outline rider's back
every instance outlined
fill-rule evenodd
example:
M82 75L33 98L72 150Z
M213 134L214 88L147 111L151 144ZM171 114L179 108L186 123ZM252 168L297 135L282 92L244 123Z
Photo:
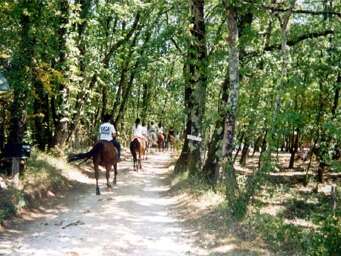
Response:
M113 139L113 133L115 133L115 129L113 125L111 123L107 122L101 124L99 130L100 135L99 139L101 140L112 141Z

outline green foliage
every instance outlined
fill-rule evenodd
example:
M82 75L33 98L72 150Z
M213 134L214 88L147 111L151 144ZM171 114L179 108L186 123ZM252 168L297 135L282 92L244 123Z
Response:
M303 255L304 246L303 242L307 235L307 231L301 228L291 224L286 224L282 218L273 217L273 216L265 214L256 214L253 218L248 220L248 225L252 226L255 230L261 234L263 239L269 244L274 251L284 251L287 253L295 255Z
M313 235L312 239L308 243L307 248L308 255L317 256L328 255L335 256L339 254L341 249L341 221L340 217L329 215L330 216L325 216L325 218L322 222L319 227Z
M166 129L173 126L179 134L184 130L188 113L198 107L205 110L202 126L203 143L201 149L205 151L214 129L223 130L224 119L218 127L214 127L216 121L225 115L221 101L222 85L228 74L228 30L226 6L236 8L239 31L240 69L240 84L235 144L260 144L265 136L267 150L260 158L260 167L252 178L241 181L231 176L224 176L223 180L228 186L223 186L233 215L239 219L246 215L252 196L259 191L266 176L276 164L271 156L279 147L290 148L296 131L299 135L299 145L317 144L320 149L317 160L325 163L334 171L340 172L340 162L332 159L331 151L341 143L340 101L335 101L340 84L340 56L341 24L337 15L315 15L292 12L287 33L288 41L287 58L282 54L281 43L283 39L280 22L290 6L290 1L283 1L277 4L272 1L225 1L211 0L205 1L205 42L208 52L207 62L199 67L207 78L202 85L208 88L199 98L200 106L191 103L185 106L185 89L191 79L196 80L197 76L188 77L186 65L198 66L198 60L189 57L197 43L191 38L194 25L189 18L190 10L189 1L176 0L142 1L70 1L66 0L20 1L2 0L0 4L0 71L8 78L13 93L7 100L12 109L1 109L0 137L9 140L11 134L21 133L12 123L22 124L26 140L47 149L55 146L61 139L60 148L80 141L85 144L93 144L102 113L112 113L122 140L129 140L133 120L139 116L147 121L162 122ZM25 178L42 183L45 179L50 180L49 186L56 188L67 184L54 168L33 156ZM289 242L291 235L301 241L305 235L279 219L273 221L264 217L266 231L275 244L281 239ZM297 1L294 10L324 11L326 7L321 1ZM328 232L327 228L319 231L322 238L316 240L317 251L326 252L336 244L325 245L326 241L322 239L323 232ZM202 172L189 183L193 187L208 186L199 178ZM217 143L215 154L220 156L223 142L222 136ZM8 210L0 215L6 216L15 210L10 203L3 206ZM330 7L333 12L340 12L340 6L336 4ZM229 185L241 189L230 194ZM61 127L61 120L67 121L66 127ZM332 228L334 224L330 221L324 224ZM279 103L278 109L274 110L277 99ZM234 167L230 163L228 175ZM271 235L271 228L278 231ZM297 201L292 207L299 208ZM52 150L60 153L59 148Z
M1 224L4 220L9 218L15 216L17 209L16 204L19 198L19 194L13 189L9 189L9 190L0 192L0 222Z

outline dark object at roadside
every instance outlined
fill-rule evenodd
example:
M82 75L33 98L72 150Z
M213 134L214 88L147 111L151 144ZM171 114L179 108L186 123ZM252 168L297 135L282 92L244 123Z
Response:
M23 159L26 158L30 157L31 153L31 146L27 144L6 144L3 151L2 157L9 158L14 157L18 157Z
M26 165L26 160L30 157L31 153L31 146L27 144L6 144L2 153L0 156L0 173L4 173L7 175L14 175L13 170L13 162L16 161L18 162L20 172L21 171L23 171Z

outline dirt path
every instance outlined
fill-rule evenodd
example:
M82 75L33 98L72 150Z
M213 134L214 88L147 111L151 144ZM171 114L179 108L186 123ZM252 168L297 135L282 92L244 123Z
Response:
M74 193L53 208L44 208L33 215L31 221L27 220L16 225L6 233L0 234L0 255L44 255L52 256L63 255L84 256L88 255L99 256L113 255L117 256L124 255L154 256L181 255L200 255L205 254L193 246L193 242L188 237L188 232L181 226L181 221L169 214L169 210L176 204L175 200L164 193L169 189L163 180L167 177L168 167L171 162L171 157L167 154L155 153L144 164L144 171L139 173L130 172L132 163L124 161L119 166L118 184L111 192L104 187L105 180L101 177L101 196L95 196L95 188L93 184L93 179L79 178L83 184L87 183L88 187L81 193ZM92 170L83 171L90 174Z

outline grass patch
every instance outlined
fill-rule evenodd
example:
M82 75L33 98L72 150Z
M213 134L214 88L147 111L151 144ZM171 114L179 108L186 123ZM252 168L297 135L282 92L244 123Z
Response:
M62 168L65 168L64 161L47 154L39 152L40 153L35 152L32 156L28 162L28 167L25 171L22 177L23 190L28 200L33 204L34 201L41 198L47 197L49 193L57 193L71 188L71 184L69 180L62 175Z
M324 255L337 256L341 249L341 231L340 218L332 215L326 216L324 220L320 222L317 228L303 228L294 224L286 223L284 218L259 213L248 218L247 225L252 228L255 232L259 233L262 237L272 249L278 255L303 255L320 256Z
M9 218L16 215L23 207L38 207L42 199L52 196L58 193L66 191L72 187L72 185L70 181L62 175L62 169L65 168L66 163L61 159L56 158L50 155L40 152L34 150L27 163L27 167L21 176L20 179L22 185L22 189L17 189L8 185L7 189L0 190L0 223Z

